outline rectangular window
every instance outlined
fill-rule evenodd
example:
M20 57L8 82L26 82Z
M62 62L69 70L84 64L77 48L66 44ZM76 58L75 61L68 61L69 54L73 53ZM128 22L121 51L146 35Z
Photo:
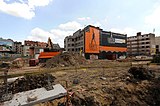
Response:
M156 48L159 48L159 45L156 45Z
M146 42L146 44L149 44L151 42Z

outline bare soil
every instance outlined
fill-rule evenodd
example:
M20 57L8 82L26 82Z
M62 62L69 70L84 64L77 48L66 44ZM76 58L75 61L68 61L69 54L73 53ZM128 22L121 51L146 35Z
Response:
M160 67L156 65L143 66L146 68L148 68L154 72L155 74L155 78L148 80L141 80L131 79L131 74L127 72L129 70L131 66L131 62L122 62L103 60L88 60L85 64L73 66L65 67L44 68L36 67L23 67L22 69L10 71L9 73L10 77L15 76L21 76L27 73L31 74L44 73L48 72L49 73L56 77L55 82L55 83L59 83L63 85L69 92L73 94L70 100L71 100L73 106L142 106L140 105L148 106L146 105L153 106L158 106L159 103L160 105L160 83L159 79L160 73ZM49 106L58 106L58 102L62 106L64 99L60 99L60 100L53 101L51 105ZM68 88L66 88L66 80L68 84ZM49 105L44 103L40 105Z

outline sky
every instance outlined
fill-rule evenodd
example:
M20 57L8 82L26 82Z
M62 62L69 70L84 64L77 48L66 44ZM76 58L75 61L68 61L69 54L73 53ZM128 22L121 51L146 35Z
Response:
M154 28L156 36L160 36L160 0L0 0L0 37L7 39L9 38L15 41L19 41L24 42L24 40L29 40L47 42L49 36L51 38L53 43L58 43L62 48L64 45L64 38L69 35L71 35L76 31L83 28L88 25L93 25L101 28L106 31L111 31L124 34L127 34L127 36L135 36L137 32L142 32L142 34L149 33L153 33Z

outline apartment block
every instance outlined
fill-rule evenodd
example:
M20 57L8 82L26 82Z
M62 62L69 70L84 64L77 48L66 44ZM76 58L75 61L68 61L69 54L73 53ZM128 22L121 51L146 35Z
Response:
M160 36L155 38L156 50L156 54L160 54Z
M72 35L74 36L67 36L64 40L64 45L65 51L70 52L74 52L79 53L80 51L84 51L84 33L81 29L77 31Z
M150 56L155 54L156 50L155 38L155 34L151 33L147 34L141 34L141 32L138 32L136 36L128 37L127 40L127 52L128 56L132 56L145 55Z
M24 43L25 46L27 46L40 47L45 48L47 45L47 43L43 42L33 41L25 40Z
M18 41L14 42L13 47L13 51L17 54L22 54L23 53L22 50L23 52L22 48L23 50L22 46L22 42L16 42Z

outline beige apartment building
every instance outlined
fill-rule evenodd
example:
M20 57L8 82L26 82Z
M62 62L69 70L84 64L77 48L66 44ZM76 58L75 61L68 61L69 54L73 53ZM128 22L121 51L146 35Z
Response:
M156 49L157 45L156 47L156 42L158 42L156 39L155 34L151 33L147 34L141 34L141 32L138 32L136 36L128 37L127 40L127 52L128 56L134 56L145 55L149 56L157 54L156 53ZM157 44L158 46L158 43Z
M156 48L156 54L160 54L160 36L155 38Z

